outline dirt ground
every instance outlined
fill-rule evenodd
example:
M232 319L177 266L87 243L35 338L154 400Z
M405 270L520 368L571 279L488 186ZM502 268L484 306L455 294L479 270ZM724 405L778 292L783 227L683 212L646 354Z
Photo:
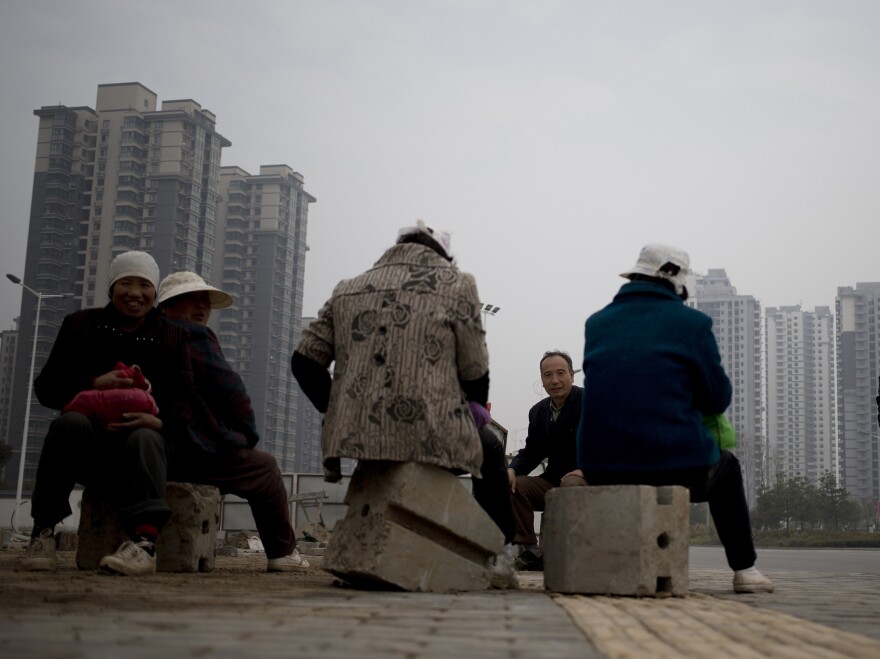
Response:
M17 548L0 548L0 617L39 608L41 613L62 615L74 608L79 612L128 611L157 609L170 610L206 609L228 607L233 600L244 609L260 606L273 599L290 597L294 590L298 599L308 600L309 594L347 598L355 594L351 588L320 568L320 557L306 556L312 565L305 572L285 573L267 573L265 554L240 552L236 557L216 555L214 571L206 573L161 573L140 577L112 576L76 569L74 551L58 551L58 569L54 572L16 572L15 565L26 550ZM529 579L525 574L521 579L520 590L543 590L542 579Z
M153 608L166 610L210 607L212 602L228 601L228 597L240 598L244 605L250 592L263 598L282 595L294 589L298 592L333 589L346 590L332 575L314 566L301 573L267 573L265 554L253 554L235 557L217 556L214 571L207 573L163 573L142 577L111 576L76 569L74 551L58 552L58 568L56 572L18 572L14 570L18 559L25 554L23 549L2 548L0 552L0 612L23 611L39 607L42 612L64 614L73 604L79 611L138 610Z

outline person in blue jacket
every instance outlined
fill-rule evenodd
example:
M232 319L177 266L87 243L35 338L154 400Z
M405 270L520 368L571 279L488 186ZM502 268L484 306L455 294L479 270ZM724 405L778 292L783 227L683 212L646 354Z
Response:
M640 484L656 486L677 485L689 488L692 501L707 501L730 567L734 570L733 584L735 592L773 592L773 583L754 567L756 557L740 465L733 453L722 451L702 422L702 415L722 414L731 402L732 388L721 361L709 316L685 305L689 256L682 250L658 244L645 245L635 266L621 275L631 281L623 285L610 304L588 318L585 328L584 383L581 418L577 438L578 466L589 485Z

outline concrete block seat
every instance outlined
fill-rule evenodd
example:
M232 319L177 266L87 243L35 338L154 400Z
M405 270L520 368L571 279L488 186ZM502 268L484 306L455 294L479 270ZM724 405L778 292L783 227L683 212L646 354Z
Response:
M542 524L545 586L547 590L564 593L640 596L685 596L688 590L689 494L687 488L676 486L616 485L556 488L548 492Z
M218 489L212 486L187 483L168 482L166 488L166 501L171 509L172 515L160 534L156 544L157 572L209 572L213 570L215 559L214 554L219 523L221 497ZM78 568L88 570L97 570L101 558L117 549L120 544L129 539L120 527L117 503L86 487L83 493L76 561Z
M321 567L357 587L396 589L411 591L444 592L485 590L491 586L488 560L503 549L503 535L456 476L437 466L414 463L362 462L352 477L346 497L348 508L346 517L337 523L326 548Z

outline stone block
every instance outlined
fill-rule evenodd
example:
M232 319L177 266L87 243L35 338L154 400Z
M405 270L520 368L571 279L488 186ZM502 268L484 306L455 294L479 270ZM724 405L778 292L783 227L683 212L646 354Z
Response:
M637 485L617 485L557 488L548 492L542 526L545 586L550 592L642 596L685 596L688 590L689 493L686 488L675 486L656 487Z
M160 534L156 544L157 572L211 572L214 566L216 538L219 521L220 495L217 487L187 483L168 482L165 498L173 513ZM97 570L101 558L117 549L120 544L128 539L119 522L119 509L114 501L107 498L87 487L83 492L76 560L79 569Z
M351 480L346 498L348 513L336 524L323 558L321 567L355 586L371 588L397 588L410 591L445 592L483 590L490 588L490 573L487 567L488 560L503 549L503 534L457 478L447 471L436 466L413 463L361 462Z

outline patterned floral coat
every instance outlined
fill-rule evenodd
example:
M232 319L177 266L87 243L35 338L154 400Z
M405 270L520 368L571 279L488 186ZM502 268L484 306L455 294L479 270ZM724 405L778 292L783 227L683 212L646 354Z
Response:
M338 284L317 318L304 331L296 351L328 368L335 361L329 404L324 420L322 441L325 466L329 458L348 457L367 460L412 461L462 469L478 477L483 455L478 435L459 380L475 380L488 373L488 356L475 281L427 246L405 242L389 249L369 271Z

